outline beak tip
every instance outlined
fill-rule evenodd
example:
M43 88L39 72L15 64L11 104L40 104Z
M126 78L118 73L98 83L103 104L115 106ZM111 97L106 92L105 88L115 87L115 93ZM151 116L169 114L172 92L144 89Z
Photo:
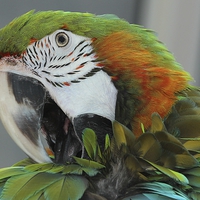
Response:
M39 163L48 162L52 162L52 161L45 150L40 138L40 133L41 129L40 124L40 120L42 116L42 112L45 95L45 92L41 85L37 84L31 80L21 76L14 74L8 73L4 73L0 72L0 78L1 82L0 93L1 93L0 100L0 118L5 128L11 137L20 148L30 157L35 161Z

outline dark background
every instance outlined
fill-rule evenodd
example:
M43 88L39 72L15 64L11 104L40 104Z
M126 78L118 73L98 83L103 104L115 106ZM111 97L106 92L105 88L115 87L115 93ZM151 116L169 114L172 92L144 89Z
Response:
M155 0L81 0L19 0L15 1L7 0L0 0L0 27L3 27L13 19L30 10L35 9L36 11L49 10L60 10L71 11L90 12L96 14L105 14L110 13L118 15L120 18L124 18L131 23L139 24L151 29L155 30L160 40L165 43L171 52L173 52L178 62L188 71L193 75L196 80L197 81L193 84L200 85L199 70L199 53L200 45L199 47L200 15L199 9L200 7L200 1L176 0L170 0L165 1ZM26 155L15 145L0 123L0 167L8 166L26 157Z

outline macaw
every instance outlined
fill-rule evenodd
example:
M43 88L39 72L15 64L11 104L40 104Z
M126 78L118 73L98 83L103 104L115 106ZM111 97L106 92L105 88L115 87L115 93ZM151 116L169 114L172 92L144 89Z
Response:
M131 24L113 15L95 15L88 13L53 11L37 12L31 11L15 19L0 31L0 117L5 127L12 138L32 160L25 161L10 168L2 170L2 174L7 174L1 177L0 183L5 184L5 188L11 183L16 184L15 180L22 180L28 174L36 185L38 179L32 177L41 174L40 179L47 177L51 180L67 180L65 176L78 179L73 184L80 182L82 189L77 197L68 195L68 199L127 199L150 198L145 192L154 194L151 198L161 195L166 199L170 198L158 192L160 187L173 193L172 199L188 199L184 192L191 189L191 185L197 187L194 180L198 179L199 165L198 159L199 141L193 138L199 137L199 89L188 84L193 79L175 60L173 56L162 43L158 41L154 33L137 25ZM40 139L41 135L45 137L54 156L49 156ZM37 194L39 198L47 198L50 188L45 191L42 185ZM173 180L173 186L167 184L168 179ZM183 175L176 171L181 169L186 173ZM90 136L84 136L85 131L90 133ZM8 195L3 188L2 195ZM97 138L90 142L92 135ZM144 191L140 197L138 191ZM62 165L54 167L55 163ZM152 182L144 183L153 180L158 182ZM184 187L183 194L180 188ZM99 169L102 174L98 174ZM175 187L178 183L179 187Z

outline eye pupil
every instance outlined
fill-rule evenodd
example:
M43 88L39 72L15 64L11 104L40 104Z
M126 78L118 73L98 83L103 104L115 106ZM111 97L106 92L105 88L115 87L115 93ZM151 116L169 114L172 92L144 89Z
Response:
M67 34L63 32L61 32L57 34L55 40L56 38L56 43L58 46L59 47L63 47L67 45L69 41L69 38Z
M58 42L62 44L65 43L66 39L66 38L61 35L61 36L58 37Z

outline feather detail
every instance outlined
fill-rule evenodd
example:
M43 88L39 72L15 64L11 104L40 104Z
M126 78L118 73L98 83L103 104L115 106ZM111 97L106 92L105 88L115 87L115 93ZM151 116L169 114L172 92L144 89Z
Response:
M107 76L117 89L116 116L117 121L113 121L112 126L113 135L103 134L106 130L97 128L98 134L90 129L84 129L82 139L86 154L85 158L73 157L71 162L64 165L59 165L52 163L36 163L30 159L19 162L11 167L0 169L0 199L4 200L27 199L44 199L97 200L160 199L182 200L193 199L200 199L200 141L199 137L200 131L199 111L200 103L200 93L199 89L189 86L188 81L192 79L188 73L184 71L162 43L158 42L154 33L136 25L131 25L127 22L112 15L97 16L87 13L74 13L58 11L38 12L31 11L14 20L0 31L0 57L13 55L12 60L3 58L3 61L11 62L15 59L21 59L20 55L26 55L25 50L30 43L41 39L59 29L66 29L71 33L91 38L92 51L82 56L96 52L94 58L91 62L98 62L97 66L101 67L101 72ZM98 143L98 135L105 135L105 145ZM83 65L81 61L74 69L81 70ZM64 82L67 88L71 87L70 82ZM73 56L70 61L76 61ZM43 71L46 75L51 72ZM132 131L127 128L130 124ZM39 27L41 23L46 25ZM23 61L19 60L15 64ZM73 55L69 52L68 56Z
M113 137L109 139L107 134L105 138L105 148L100 150L95 132L90 129L85 129L83 135L83 141L86 151L89 156L88 159L74 157L74 162L63 165L59 165L51 163L42 164L34 163L30 158L17 163L13 166L8 168L0 169L0 175L1 199L49 199L92 200L108 200L143 199L147 200L156 199L173 199L186 200L192 198L195 200L199 198L199 162L194 158L177 138L168 133L159 115L155 113L152 117L152 132L143 133L140 137L136 138L131 131L117 121L113 121ZM179 156L187 156L187 159L183 159L181 165L179 162ZM171 145L168 149L169 143Z
M182 69L178 63L176 63L173 56L161 42L157 41L157 38L153 32L145 29L137 25L131 24L113 15L106 15L100 16L87 13L77 13L58 11L35 12L31 11L16 19L0 30L0 56L18 55L22 55L27 47L31 42L39 40L59 29L66 29L75 34L86 37L91 38L93 46L97 55L98 65L104 66L104 70L111 76L113 82L118 90L118 96L116 108L116 120L126 125L131 124L134 134L138 137L142 132L140 125L142 122L146 131L151 125L151 116L153 112L157 112L162 118L166 117L170 112L171 108L178 98L177 94L188 87L188 81L192 79L189 74ZM64 82L63 85L69 85L69 82Z
M102 39L95 41L95 46L97 54L103 61L105 71L113 76L119 77L121 78L113 81L119 93L118 96L122 93L122 99L118 98L116 114L116 119L126 125L127 124L131 123L134 132L137 137L141 134L140 124L143 123L146 130L151 124L151 116L153 112L157 112L163 118L170 112L171 108L177 100L177 93L187 88L188 86L188 81L192 79L189 74L182 69L179 64L175 62L174 58L170 52L168 52L164 45L157 40L153 33L140 29L139 28L140 34L132 32L120 31L113 33Z

